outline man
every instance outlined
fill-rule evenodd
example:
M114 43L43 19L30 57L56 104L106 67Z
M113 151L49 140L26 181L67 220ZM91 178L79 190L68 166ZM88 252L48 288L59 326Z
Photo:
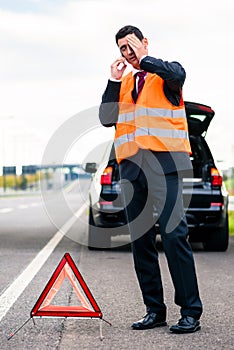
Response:
M135 268L147 313L142 319L133 323L132 328L136 330L142 330L166 325L166 308L163 297L163 289L155 240L156 236L155 219L153 215L153 208L157 208L157 217L164 249L175 290L175 303L180 306L181 317L177 324L170 327L170 331L176 333L190 333L200 330L199 320L202 313L202 305L199 294L192 251L187 239L188 229L183 207L182 190L182 173L191 169L191 163L189 158L190 148L184 103L182 97L182 88L185 78L185 72L182 66L177 62L166 62L148 55L148 41L139 29L133 26L125 26L119 30L116 36L116 41L121 53L121 57L115 60L111 67L111 75L102 99L99 114L101 123L106 127L115 126L115 147L117 160L119 164L127 216L132 243L132 249ZM127 63L132 66L132 71L124 76Z

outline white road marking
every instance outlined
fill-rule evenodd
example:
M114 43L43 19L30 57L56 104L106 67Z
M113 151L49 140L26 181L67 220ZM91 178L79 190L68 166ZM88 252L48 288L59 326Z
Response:
M55 234L47 244L36 256L26 268L16 279L4 292L0 297L0 322L9 310L32 280L44 264L51 254L56 247L75 222L82 214L88 205L85 203Z
M13 208L2 208L4 209L0 209L0 213L7 213L13 211Z
M29 206L34 207L41 205L37 202L33 202L35 203L31 203L31 205Z
M18 208L19 209L27 209L28 207L28 205L27 205L21 204L23 205L19 205Z

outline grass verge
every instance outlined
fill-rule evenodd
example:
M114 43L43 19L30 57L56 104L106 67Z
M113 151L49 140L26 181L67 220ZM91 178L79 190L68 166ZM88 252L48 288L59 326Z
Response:
M229 232L230 236L234 236L234 211L229 211Z

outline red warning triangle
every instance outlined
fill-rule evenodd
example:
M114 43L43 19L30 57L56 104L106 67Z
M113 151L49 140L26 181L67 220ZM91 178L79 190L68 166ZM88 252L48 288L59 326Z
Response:
M46 317L50 316L55 317L81 317L102 318L102 313L95 300L87 285L84 280L77 268L69 253L66 253L60 262L46 286L38 299L36 303L31 311L31 317ZM52 305L51 303L57 293L61 287L65 278L67 278L71 284L81 304L81 305L66 306L62 305Z

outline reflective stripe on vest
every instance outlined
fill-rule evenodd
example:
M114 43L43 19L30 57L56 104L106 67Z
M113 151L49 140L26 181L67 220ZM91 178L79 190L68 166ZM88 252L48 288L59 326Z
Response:
M137 129L135 133L126 134L119 137L115 139L115 146L119 146L126 142L133 141L137 143L137 139L135 139L139 136L148 136L146 135L160 137L172 138L176 139L176 138L189 140L188 134L186 131L180 130L168 130L155 128L151 128L149 129Z
M137 117L145 115L146 116L158 117L169 118L186 118L186 114L184 109L182 110L168 110L160 108L151 108L139 107L141 108L137 108L135 112L123 113L119 114L118 123L134 120Z

